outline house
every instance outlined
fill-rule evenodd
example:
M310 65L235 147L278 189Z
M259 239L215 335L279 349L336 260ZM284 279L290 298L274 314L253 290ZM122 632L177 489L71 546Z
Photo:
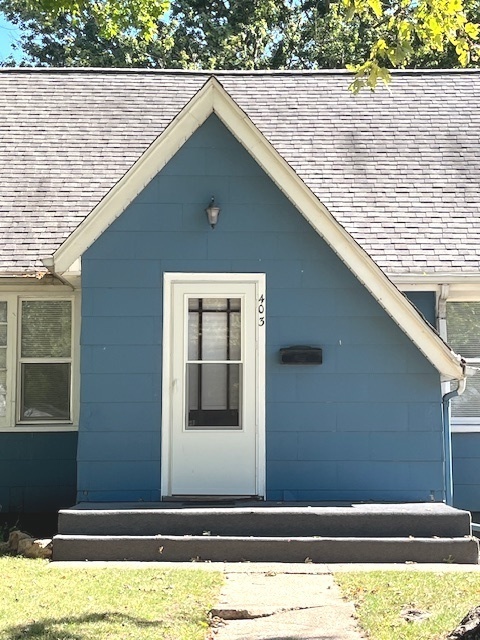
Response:
M315 501L446 502L470 510L480 510L480 376L474 368L480 353L480 73L476 71L409 71L394 73L391 87L355 96L348 91L349 77L345 72L193 72L187 71L7 68L0 70L1 137L0 230L0 502L3 512L48 512L80 502L159 501L177 496L254 496L275 501Z

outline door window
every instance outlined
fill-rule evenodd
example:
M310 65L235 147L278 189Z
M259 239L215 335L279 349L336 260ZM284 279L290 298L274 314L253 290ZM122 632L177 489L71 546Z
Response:
M186 376L187 430L219 428L241 429L241 422L242 336L242 298L225 298L189 298L188 303L188 355L186 365Z

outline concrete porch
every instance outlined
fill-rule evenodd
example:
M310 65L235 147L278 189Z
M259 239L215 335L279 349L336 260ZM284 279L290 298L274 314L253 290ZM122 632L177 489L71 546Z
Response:
M373 504L287 503L229 500L222 502L103 503L83 503L59 512L59 527L53 543L53 561L78 560L209 561L304 562L308 559L316 563L358 562L448 562L477 564L479 560L478 540L472 536L470 513L438 503L396 504Z

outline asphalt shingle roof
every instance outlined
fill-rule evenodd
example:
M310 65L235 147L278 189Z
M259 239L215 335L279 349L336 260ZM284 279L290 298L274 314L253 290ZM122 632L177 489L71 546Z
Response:
M344 72L240 73L218 72L217 79L266 137L346 229L387 273L471 273L480 271L480 71L440 72L396 72L390 89L353 96L347 89L350 79ZM0 273L22 273L43 270L40 258L53 253L197 92L213 73L145 71L0 69L0 159L2 170L0 185Z

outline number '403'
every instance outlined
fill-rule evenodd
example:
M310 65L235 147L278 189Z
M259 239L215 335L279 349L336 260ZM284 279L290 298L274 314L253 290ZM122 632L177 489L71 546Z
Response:
M260 326L264 326L265 322L265 298L263 294L259 297L258 301L258 305L257 309L258 313L258 325Z

